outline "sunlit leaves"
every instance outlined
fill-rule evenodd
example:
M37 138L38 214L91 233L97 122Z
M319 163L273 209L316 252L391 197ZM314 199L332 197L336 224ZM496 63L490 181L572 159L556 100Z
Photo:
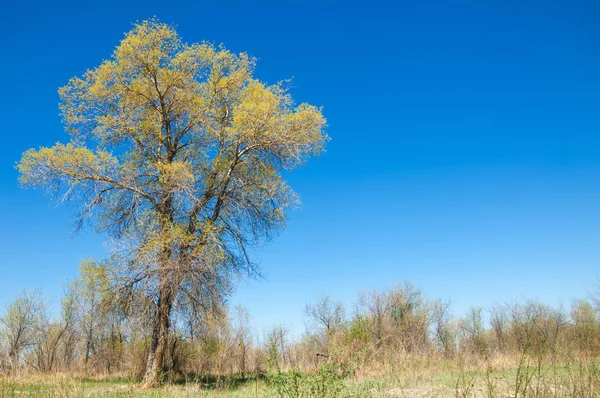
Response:
M93 180L110 179L110 175L116 171L117 160L107 152L103 151L94 152L84 147L78 147L72 144L58 144L50 148L30 149L25 152L18 166L20 174L20 182L27 185L36 186L43 186L63 183L68 184L77 184Z
M61 113L72 142L25 152L18 167L23 185L48 187L61 200L72 200L81 205L80 215L117 238L126 238L136 243L128 265L143 269L147 278L168 269L179 271L174 284L189 284L202 273L217 278L235 270L252 268L246 248L270 236L284 225L286 210L298 202L297 197L281 177L281 169L290 169L321 152L328 138L324 131L325 120L319 108L305 104L296 106L283 84L268 85L254 78L255 59L244 53L238 54L209 43L185 44L172 27L153 19L139 23L128 33L108 59L79 77L72 78L59 92Z

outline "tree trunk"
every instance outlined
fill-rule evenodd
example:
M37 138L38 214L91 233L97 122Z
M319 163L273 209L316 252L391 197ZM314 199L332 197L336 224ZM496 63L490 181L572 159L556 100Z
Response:
M164 287L160 289L160 296L158 302L158 313L154 322L153 332L151 345L146 364L146 369L142 384L143 388L150 388L157 387L160 383L160 377L163 369L164 357L166 352L168 341L168 336L170 324L170 313L172 305L172 301L170 291L170 287Z
M162 246L159 251L157 260L158 264L158 294L157 313L154 322L152 340L150 349L147 360L145 373L143 381L143 388L151 388L159 386L160 382L160 377L163 370L164 359L168 343L168 337L170 325L170 314L172 306L174 294L177 284L174 279L171 261L172 250L169 241L167 240L162 242ZM171 198L169 194L164 194L159 219L161 233L164 237L168 237L170 232L173 220L171 209Z

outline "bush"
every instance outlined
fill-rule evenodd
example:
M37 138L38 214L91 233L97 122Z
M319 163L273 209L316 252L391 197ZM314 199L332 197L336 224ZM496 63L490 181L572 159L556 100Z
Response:
M339 397L344 389L344 379L346 374L336 363L322 363L315 372L302 372L296 367L291 370L286 372L270 369L267 375L267 381L270 386L274 388L278 395L283 398L316 398Z

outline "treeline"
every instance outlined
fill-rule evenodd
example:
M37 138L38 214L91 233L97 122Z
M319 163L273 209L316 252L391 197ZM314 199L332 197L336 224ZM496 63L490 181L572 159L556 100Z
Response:
M171 378L213 375L218 379L231 374L247 376L275 370L299 369L310 372L324 363L335 363L340 372L358 372L412 359L478 362L503 357L549 364L563 363L574 358L592 360L600 358L600 302L592 298L574 301L569 309L554 308L536 301L499 305L487 309L475 308L458 319L452 315L450 302L427 299L418 288L406 282L385 291L367 291L358 297L353 308L347 308L326 295L306 305L307 332L295 342L287 328L278 325L260 335L250 328L250 315L242 306L229 310L223 305L204 306L193 302L181 307L171 325L164 377ZM140 294L130 291L126 299L112 288L106 266L88 260L82 264L79 277L65 287L58 316L53 316L39 292L29 291L23 293L7 306L0 318L0 373L73 371L91 374L116 374L138 379L142 377L152 334L152 303Z

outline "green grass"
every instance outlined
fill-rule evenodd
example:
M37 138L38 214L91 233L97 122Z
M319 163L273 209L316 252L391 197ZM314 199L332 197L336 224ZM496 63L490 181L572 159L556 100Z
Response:
M369 373L342 378L329 373L306 373L295 371L272 374L259 379L234 377L223 377L217 389L216 377L193 377L186 380L180 379L156 389L142 390L139 383L120 378L95 379L70 375L26 375L18 377L0 377L0 397L167 397L189 397L212 398L222 397L243 398L259 397L264 398L371 398L385 397L422 398L428 397L495 398L515 396L518 369L513 366L497 366L490 369L483 365L464 368L454 364L434 363L429 366L407 363L404 367L382 366ZM536 368L520 369L521 373L530 371L529 388L518 392L519 397L535 398L590 397L600 396L600 366L591 363L564 364L554 367L543 365L539 384Z
M46 379L40 376L30 379L26 377L16 380L0 379L0 397L39 397L43 398L58 397L145 397L198 397L205 398L222 397L243 398L252 397L277 398L281 397L279 389L263 380L248 380L244 382L232 383L219 389L201 382L190 382L183 384L168 384L156 389L142 390L139 384L120 379L116 380L103 380L75 379L68 381L61 381L51 376ZM379 381L370 381L354 382L345 380L343 389L331 396L340 397L366 398L380 396L387 387L386 383ZM303 397L307 395L298 395Z
M204 398L223 397L242 398L258 396L268 398L276 398L280 397L276 389L267 385L264 381L260 381L256 384L250 383L232 388L214 389L208 389L200 383L190 383L183 385L166 385L156 389L148 390L141 390L138 384L111 381L95 382L84 382L37 384L18 382L1 382L0 387L0 397L39 397L43 398L58 397L165 397L199 397ZM348 385L348 393L353 395L337 395L352 397L373 397L371 390L381 387L381 383L362 383L362 385Z

